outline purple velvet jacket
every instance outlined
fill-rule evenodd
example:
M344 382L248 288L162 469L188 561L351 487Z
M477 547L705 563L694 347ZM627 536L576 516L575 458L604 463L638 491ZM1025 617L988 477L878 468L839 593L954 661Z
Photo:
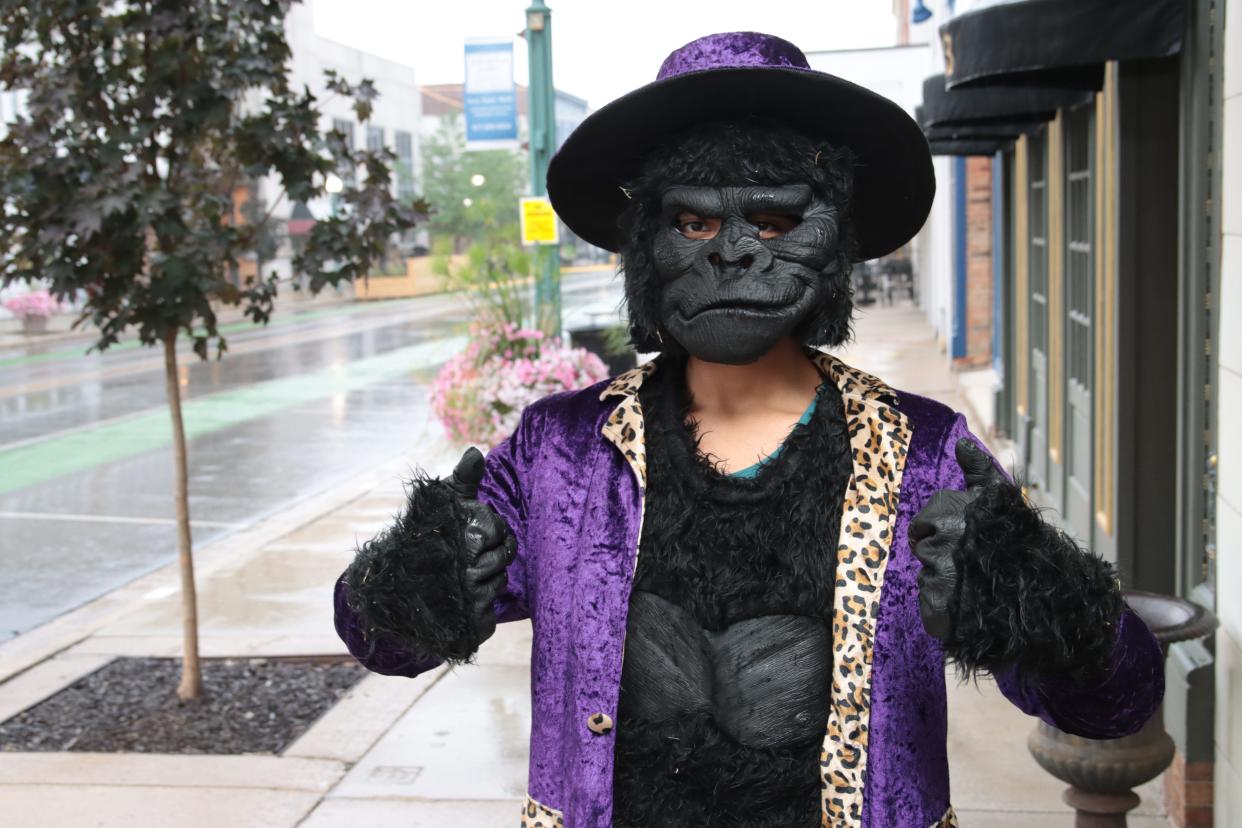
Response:
M637 390L652 368L650 364L589 389L551 396L528 407L515 433L489 453L479 497L502 516L518 538L518 556L508 570L508 590L495 602L499 620L532 619L532 721L528 792L521 825L605 828L611 824L614 731L629 598L642 525L646 471L642 413ZM938 402L893 390L826 354L816 360L842 391L855 463L844 503L824 506L843 509L834 601L834 666L830 713L821 756L824 825L875 828L924 828L957 825L949 799L944 659L940 644L925 632L918 611L917 578L920 567L907 540L908 523L937 489L965 487L953 450L957 439L971 436L962 417ZM1162 657L1155 639L1134 613L1126 612L1119 627L1111 668L1098 686L1085 687L1013 673L995 676L1003 693L1022 710L1066 731L1094 738L1113 738L1136 731L1153 713L1163 694ZM337 582L337 629L353 654L378 673L413 676L435 665L387 647L370 648L345 601L343 582Z

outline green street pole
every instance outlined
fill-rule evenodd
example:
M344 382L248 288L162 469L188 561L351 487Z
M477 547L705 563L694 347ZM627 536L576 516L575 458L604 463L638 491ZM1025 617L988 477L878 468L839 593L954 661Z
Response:
M529 58L529 137L532 195L546 196L547 169L556 146L555 97L552 75L551 30L551 11L542 0L534 0L526 10L525 36ZM536 268L535 314L538 327L550 336L561 335L561 313L559 244L540 244L535 247Z

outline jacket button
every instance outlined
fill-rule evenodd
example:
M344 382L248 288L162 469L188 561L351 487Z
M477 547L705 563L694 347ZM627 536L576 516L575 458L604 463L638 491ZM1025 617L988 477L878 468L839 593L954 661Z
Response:
M604 735L609 733L613 728L613 720L607 713L595 713L587 717L587 725L589 730L598 735Z

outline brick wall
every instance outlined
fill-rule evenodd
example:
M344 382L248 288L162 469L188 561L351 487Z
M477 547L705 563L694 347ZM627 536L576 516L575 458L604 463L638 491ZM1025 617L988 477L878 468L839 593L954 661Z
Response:
M966 160L966 217L967 221L966 244L966 355L954 360L954 368L986 367L991 361L993 301L993 274L992 251L993 232L992 201L992 158L972 157Z
M1165 809L1171 822L1178 828L1213 828L1213 779L1214 771L1212 762L1195 762L1187 764L1179 751L1164 776Z

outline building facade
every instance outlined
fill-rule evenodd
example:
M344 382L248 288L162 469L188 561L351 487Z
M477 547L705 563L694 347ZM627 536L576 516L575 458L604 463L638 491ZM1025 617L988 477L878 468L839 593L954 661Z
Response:
M1197 368L1216 392L1205 429L1204 464L1212 471L1203 496L1216 508L1208 523L1212 530L1208 569L1214 569L1217 596L1216 609L1221 625L1215 640L1215 693L1214 764L1217 828L1242 824L1242 436L1234 425L1242 408L1242 264L1242 14L1227 15L1224 0L1212 4L1213 18L1200 26L1212 45L1224 44L1214 53L1215 67L1223 67L1223 103L1214 113L1220 132L1205 124L1199 141L1214 140L1224 164L1215 181L1201 181L1204 194L1220 205L1220 221L1205 227L1210 243L1202 246L1209 258L1203 274L1211 278L1211 253L1219 255L1219 278L1210 285L1208 295L1218 295L1218 319L1205 323L1218 346L1196 358ZM1220 245L1213 252L1210 242L1219 239Z
M1221 0L1147 0L1131 3L1021 1L941 7L939 35L942 73L927 79L920 118L934 152L989 177L992 293L969 294L969 303L992 305L992 350L997 379L995 424L1016 446L1017 470L1034 502L1052 508L1070 534L1117 564L1126 588L1179 596L1217 613L1222 625L1214 640L1181 642L1170 647L1165 723L1179 750L1165 781L1166 806L1174 825L1210 825L1227 826L1242 824L1242 716L1231 711L1242 701L1242 578L1238 577L1242 487L1229 484L1231 401L1242 401L1242 341L1232 329L1242 312L1228 269L1242 267L1242 255L1230 258L1230 200L1242 201L1242 174L1231 172L1230 137L1242 147L1242 128L1230 132L1231 95L1242 88L1229 67L1242 64ZM968 188L969 205L983 205L982 188Z

